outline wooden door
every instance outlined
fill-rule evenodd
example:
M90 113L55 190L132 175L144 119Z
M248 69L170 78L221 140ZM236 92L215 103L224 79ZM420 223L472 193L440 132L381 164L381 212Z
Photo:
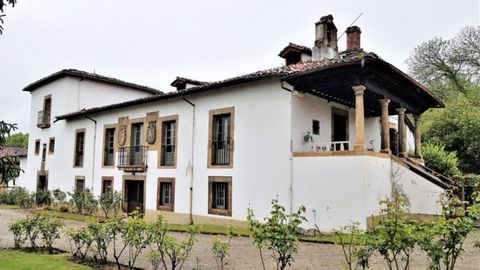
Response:
M125 182L125 186L124 197L126 205L125 209L127 213L131 213L135 210L142 212L140 213L144 213L144 181L142 180L126 180Z

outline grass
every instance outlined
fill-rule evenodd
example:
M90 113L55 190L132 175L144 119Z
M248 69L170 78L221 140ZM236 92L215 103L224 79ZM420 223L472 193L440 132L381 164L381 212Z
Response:
M19 209L21 208L17 205L16 205L0 204L0 209Z
M68 261L67 254L54 254L54 255L35 253L29 253L21 251L7 250L0 250L0 256L1 260L0 266L0 270L42 270L52 269L53 270L66 270L70 269L75 270L82 270L91 269L91 268Z
M81 214L67 212L63 212L51 210L40 210L41 212L50 214L60 217L58 218L73 220L82 222L86 222L91 219L93 219L97 218L92 216Z

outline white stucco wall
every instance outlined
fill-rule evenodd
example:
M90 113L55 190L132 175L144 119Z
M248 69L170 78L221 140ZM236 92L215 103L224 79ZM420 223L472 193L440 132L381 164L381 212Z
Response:
M316 213L316 222L321 230L327 231L356 222L360 222L362 228L366 228L366 218L372 215L379 214L380 210L379 202L391 197L392 189L396 187L409 198L411 203L410 212L414 213L439 214L440 206L436 203L443 189L428 181L388 158L365 156L330 156L326 157L294 157L294 203L295 209L302 205L307 208L307 222L306 227L314 227L315 222L313 209Z
M348 138L352 150L355 143L355 109L333 102L329 102L326 100L307 93L302 95L294 95L293 118L292 128L293 132L293 147L294 151L310 151L312 147L311 144L304 144L304 135L308 132L312 133L312 120L320 120L320 135L313 135L313 143L327 143L332 141L332 107L348 112ZM365 148L372 148L376 151L380 150L381 137L380 132L380 123L378 117L365 118Z

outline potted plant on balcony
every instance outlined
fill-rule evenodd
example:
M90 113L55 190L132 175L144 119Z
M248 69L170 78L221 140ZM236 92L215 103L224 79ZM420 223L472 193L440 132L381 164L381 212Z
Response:
M304 144L313 143L313 137L310 131L306 131L303 138L303 142Z

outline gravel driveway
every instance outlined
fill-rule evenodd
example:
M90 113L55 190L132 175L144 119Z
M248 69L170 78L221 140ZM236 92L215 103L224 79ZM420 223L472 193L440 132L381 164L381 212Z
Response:
M288 269L317 269L334 270L341 269L342 253L340 246L335 245L308 243L300 243L299 248L299 253L295 255L295 263ZM230 255L227 259L228 264L226 269L262 269L259 257L258 250L252 246L252 241L248 238L244 237L232 238ZM213 235L199 234L190 259L186 263L183 269L195 269L198 260L201 269L217 269L210 250L212 243ZM24 210L4 210L0 209L0 247L13 247L13 236L8 230L8 224L14 219L23 217L28 213ZM480 270L480 250L473 248L473 236L467 240L465 247L466 251L463 255L463 257L458 263L458 269L463 270ZM411 270L425 270L427 263L425 256L417 251L411 264ZM380 257L374 257L371 261L370 269L377 270L387 269L386 265ZM69 242L65 236L55 242L54 246L63 250L69 251ZM144 254L141 254L138 260L138 266L147 269L151 269L145 259ZM64 220L66 227L70 228L85 225L80 222L69 220ZM268 258L267 263L267 269L274 269L274 263L268 254L263 255ZM184 233L172 233L172 235L181 238L186 237Z

